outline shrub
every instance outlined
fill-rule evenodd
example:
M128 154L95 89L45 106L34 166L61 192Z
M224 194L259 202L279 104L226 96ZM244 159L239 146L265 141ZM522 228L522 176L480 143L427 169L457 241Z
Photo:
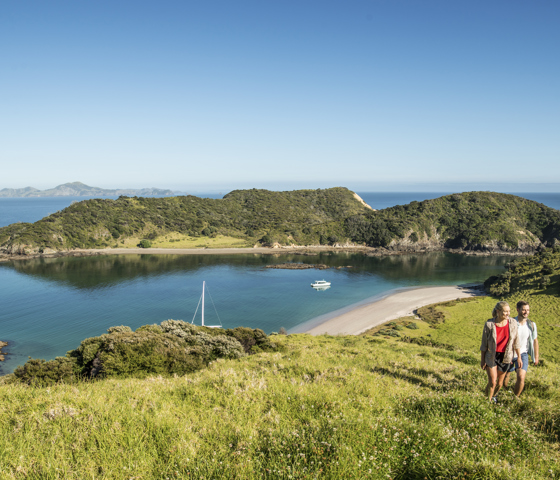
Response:
M110 334L113 333L126 332L130 332L132 331L130 327L121 325L122 326L115 326L111 327L106 331Z
M142 239L138 245L141 248L150 248L152 245L150 241L151 240L143 239L143 241Z
M76 366L76 360L72 358L58 357L55 360L47 361L40 359L30 359L25 365L17 367L14 372L14 376L22 383L37 386L44 387L53 385L57 383L72 383L76 382L78 378Z
M259 351L267 351L274 350L277 346L271 343L264 331L257 329L253 329L245 327L238 327L234 329L226 331L227 335L234 337L242 346L245 352L246 353L253 354ZM259 350L256 349L257 346Z
M413 329L417 329L419 328L417 324L413 322L412 322L408 324L407 323L406 328Z
M24 366L18 367L14 373L15 381L42 386L46 386L61 382L70 383L82 378L131 377L145 377L151 375L182 375L205 367L209 362L219 358L233 359L264 351L272 351L278 348L262 330L240 327L230 330L214 329L196 326L180 320L167 320L158 325L146 325L139 328L134 332L127 326L118 326L110 327L107 334L83 340L78 348L69 352L66 356L47 362L43 360L30 359Z

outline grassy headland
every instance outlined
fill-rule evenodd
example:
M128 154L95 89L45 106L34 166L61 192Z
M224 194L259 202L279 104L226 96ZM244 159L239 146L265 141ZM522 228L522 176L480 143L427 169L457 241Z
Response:
M74 204L33 224L14 224L0 229L0 251L10 255L48 253L77 249L134 247L138 245L171 248L242 247L256 245L359 245L400 251L453 250L532 253L546 245L551 246L560 239L560 212L533 201L511 195L488 192L472 192L452 195L377 211L370 210L348 189L339 187L325 190L303 190L287 192L275 192L254 189L233 191L221 199L205 199L192 196L164 198L121 197L116 200L88 200Z

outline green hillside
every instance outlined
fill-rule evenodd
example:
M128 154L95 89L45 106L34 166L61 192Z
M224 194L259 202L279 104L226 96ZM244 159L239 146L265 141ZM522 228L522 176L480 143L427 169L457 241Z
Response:
M279 244L284 245L355 244L404 251L417 251L450 249L533 253L546 245L551 246L560 240L560 212L533 201L511 195L488 192L472 192L452 195L377 211L369 210L350 190L340 187L323 190L303 190L287 192L274 192L258 189L233 191L221 199L205 199L192 196L164 198L121 197L117 200L89 200L74 204L33 224L14 224L0 229L0 250L7 254L49 252L82 248L153 246L168 247L232 247Z
M236 359L217 359L207 369L181 376L152 376L55 385L47 388L17 384L0 384L0 479L201 479L388 479L551 479L560 476L558 437L560 433L560 376L557 365L550 362L529 372L527 388L519 402L506 392L497 406L489 403L482 395L487 376L479 370L477 349L455 347L454 351L405 343L391 338L278 335L281 352L264 352Z
M531 251L542 243L552 245L555 240L560 238L560 211L547 207L542 204L513 195L490 192L469 192L444 196L436 199L399 206L348 218L345 222L346 232L355 242L363 242L371 246L390 246L391 242L396 243L402 248L423 242L453 249L476 250L487 248L498 250L517 249Z
M333 188L326 190L304 190L288 192L273 192L262 190L233 191L221 199L207 199L190 196L166 198L121 197L116 200L87 200L72 205L33 224L14 224L0 229L0 246L11 251L16 250L22 245L42 249L102 248L109 246L117 246L127 238L136 237L153 240L170 232L175 232L194 237L213 237L220 235L248 240L251 244L259 240L270 243L275 241L301 243L319 243L322 236L326 238L343 232L343 219L363 212L368 209L354 197L353 193L344 188Z

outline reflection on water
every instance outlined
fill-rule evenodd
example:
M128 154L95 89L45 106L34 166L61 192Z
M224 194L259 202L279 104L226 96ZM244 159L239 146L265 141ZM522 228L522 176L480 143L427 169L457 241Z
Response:
M134 329L144 324L159 323L170 318L191 321L197 305L203 280L207 283L223 326L229 329L240 325L262 329L268 333L284 328L289 329L313 318L397 288L424 285L441 285L482 281L489 276L501 272L509 259L503 256L471 257L443 253L381 257L366 257L362 255L322 253L316 256L239 254L230 255L126 255L37 259L0 264L0 340L10 342L7 359L0 367L5 372L10 372L30 356L37 358L52 358L78 346L82 339L104 333L109 326L128 325ZM328 290L318 292L309 286L319 277L315 269L299 270L265 269L266 264L288 262L325 264L334 268L321 271L320 277L333 284ZM215 323L215 319L208 317L207 323Z
M420 255L401 255L378 257L368 257L360 254L327 252L312 256L285 254L266 255L256 254L213 255L158 255L152 254L95 256L85 257L39 258L5 264L3 266L42 280L79 289L90 289L107 288L136 279L216 267L226 267L230 269L261 268L269 264L286 263L325 264L334 269L344 269L348 275L377 275L390 280L397 280L405 278L426 281L430 279L454 281L459 271L462 276L480 273L477 280L484 280L486 268L501 267L509 261L506 256L473 257L462 255L454 255L442 252Z

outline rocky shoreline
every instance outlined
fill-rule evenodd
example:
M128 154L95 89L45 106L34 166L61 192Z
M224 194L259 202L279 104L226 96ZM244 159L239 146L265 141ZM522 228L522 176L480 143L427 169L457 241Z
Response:
M6 342L0 341L0 361L4 361L4 355L2 353L2 348L6 347L9 344Z

